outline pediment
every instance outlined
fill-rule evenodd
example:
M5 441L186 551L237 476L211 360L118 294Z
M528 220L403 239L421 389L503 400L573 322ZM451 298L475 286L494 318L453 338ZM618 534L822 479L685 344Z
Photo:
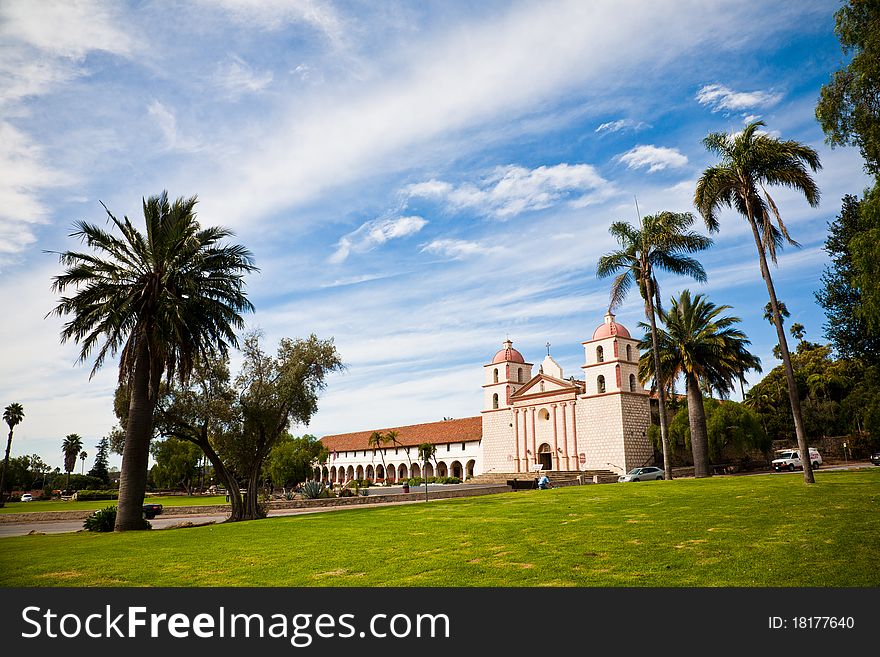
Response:
M511 401L528 397L532 395L556 392L568 392L577 393L578 389L576 384L570 381L563 380L542 373L537 375L530 380L521 388L516 391L511 397ZM544 384L542 389L541 383Z

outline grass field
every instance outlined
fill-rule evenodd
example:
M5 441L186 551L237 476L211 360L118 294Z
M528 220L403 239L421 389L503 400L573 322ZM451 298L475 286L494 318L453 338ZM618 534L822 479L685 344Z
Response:
M800 473L630 484L582 486L379 508L365 508L225 525L121 534L38 535L0 539L0 586L379 586L794 586L873 587L880 585L880 468L847 472L818 472L814 486L804 486Z
M7 502L5 506L0 509L0 514L17 513L88 510L96 510L117 504L115 500L82 501L42 500L28 502ZM164 496L148 497L145 501L151 503L158 503L164 506L192 506L225 504L225 496L182 496Z

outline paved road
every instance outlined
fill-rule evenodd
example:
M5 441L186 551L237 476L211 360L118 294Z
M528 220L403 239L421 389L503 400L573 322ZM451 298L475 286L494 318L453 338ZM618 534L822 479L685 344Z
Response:
M0 523L0 538L38 533L49 534L76 532L83 529L83 519L77 520L60 520L12 524ZM203 515L159 516L150 521L154 529L161 529L174 526L186 522L197 524L211 522L221 522L229 516L225 513ZM372 508L400 504L407 504L424 501L419 499L396 502L378 503L370 504L366 507L360 506L346 506L305 509L274 509L269 511L269 517L309 514L356 508ZM459 488L480 487L479 485L461 484L448 484L444 485L430 484L429 491L448 489L452 487ZM374 494L391 494L402 493L402 487L388 487L374 490ZM424 491L424 486L417 488L411 488L410 493Z

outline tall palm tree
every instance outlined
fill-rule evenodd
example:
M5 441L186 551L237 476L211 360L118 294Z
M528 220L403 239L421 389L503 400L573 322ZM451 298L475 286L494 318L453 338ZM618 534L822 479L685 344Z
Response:
M0 509L5 505L5 481L14 429L23 420L24 416L23 406L18 402L9 404L4 410L3 419L9 427L7 443L3 465L2 475L0 473Z
M661 375L664 385L681 375L685 378L695 477L709 477L708 436L702 392L715 391L724 398L734 389L735 382L743 372L750 370L760 371L760 360L746 349L750 342L742 331L735 327L741 320L737 317L720 315L731 306L716 306L699 293L692 298L690 290L684 290L678 298L672 298L670 308L662 316L665 327L657 330ZM653 363L649 353L645 351L640 359L640 377L644 380L651 378ZM651 347L646 338L640 346L645 350Z
M85 461L87 458L87 452L83 451L79 454L79 458L81 462L81 474L84 474L84 465Z
M255 270L251 253L242 246L219 243L233 233L221 227L202 228L196 220L195 207L198 198L178 199L172 204L165 193L142 201L146 233L141 233L126 216L120 221L104 206L112 226L110 232L86 222L77 222L72 236L80 238L91 249L92 253L64 252L59 257L67 271L54 279L54 290L61 294L69 287L76 288L75 296L61 298L52 313L73 316L60 333L62 342L72 339L81 345L80 362L96 352L92 376L108 357L120 353L119 380L128 389L130 401L126 427L115 530L142 529L142 505L145 491L151 434L161 378L186 380L197 357L211 363L226 358L229 346L238 344L234 330L244 327L241 312L254 309L244 293L243 275Z
M723 207L733 207L747 220L757 248L761 273L767 287L781 355L785 371L790 401L800 453L809 453L795 380L778 301L768 263L768 257L777 264L777 251L786 242L797 245L786 228L776 204L765 188L772 185L781 185L802 193L812 208L819 204L820 192L808 169L815 172L821 168L817 151L796 141L783 141L760 131L764 123L757 121L750 124L739 134L711 133L703 140L704 147L721 158L720 163L705 170L697 183L694 202L710 231L719 231L718 212ZM804 461L804 482L814 483L811 463Z
M380 456L383 466L383 472L387 480L387 466L384 457L384 446L390 442L388 436L376 431L374 431L368 439L368 445L374 449L379 451Z
M76 461L82 449L82 438L77 434L68 434L63 441L62 446L62 450L64 458L64 469L67 475L66 480L65 489L69 489L70 472L75 468Z
M617 251L602 256L598 262L597 275L602 278L617 274L612 284L609 310L621 305L632 285L637 285L644 303L645 314L650 324L656 388L658 397L660 426L665 478L672 479L668 442L668 435L664 388L660 374L660 363L657 339L656 312L661 309L659 288L655 274L657 270L690 276L701 282L706 280L705 272L700 262L686 255L707 249L711 244L711 239L688 230L695 220L690 213L677 213L666 211L644 217L638 229L623 221L614 222L609 231L616 239L621 248Z

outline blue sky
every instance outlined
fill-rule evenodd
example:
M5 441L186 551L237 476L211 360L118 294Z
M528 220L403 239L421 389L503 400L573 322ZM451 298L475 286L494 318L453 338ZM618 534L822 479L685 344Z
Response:
M785 189L773 193L788 226L804 248L785 250L774 273L779 294L812 341L822 340L823 313L812 298L827 260L821 243L845 193L860 193L867 183L857 151L827 148L813 113L818 90L844 59L832 29L837 2L672 1L668 2L326 2L298 0L103 3L6 0L0 7L0 402L21 401L27 417L17 429L12 455L36 453L58 466L63 435L79 432L89 450L112 426L113 365L89 379L89 365L76 365L76 346L59 344L60 319L44 317L52 309L51 277L62 271L51 251L77 246L68 236L75 220L105 221L99 203L139 221L141 198L167 190L172 197L198 194L200 221L228 226L254 253L261 271L247 280L256 311L247 324L263 331L270 348L283 336L334 337L348 370L333 377L309 428L295 427L318 435L473 415L480 412L482 369L507 335L532 362L540 362L546 341L567 375L580 375L582 348L607 308L608 282L595 278L596 260L614 247L606 229L613 220L635 221L634 196L643 214L664 210L691 211L695 180L713 160L699 142L710 131L735 132L759 116L772 134L808 143L820 151L822 203L818 210ZM710 279L703 285L672 277L660 280L665 299L688 287L734 309L768 370L776 333L761 317L767 297L744 220L725 211L714 248L701 257ZM619 311L617 319L634 330L642 312L635 293Z

